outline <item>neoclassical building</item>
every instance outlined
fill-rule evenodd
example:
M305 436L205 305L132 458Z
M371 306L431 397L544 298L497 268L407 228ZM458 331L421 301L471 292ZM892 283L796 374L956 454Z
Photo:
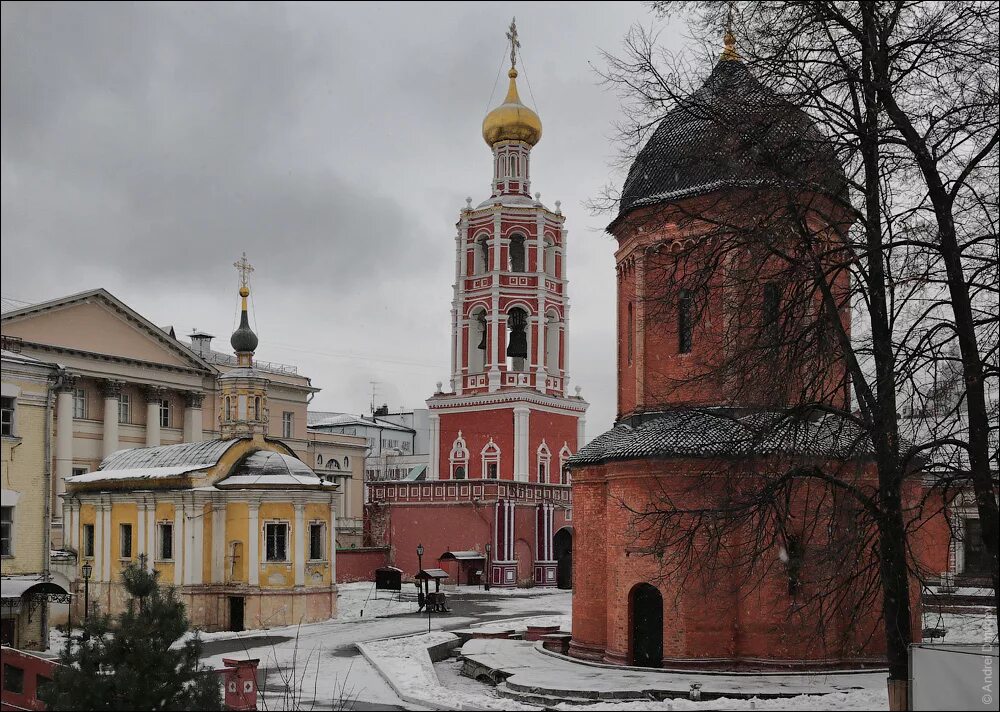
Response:
M169 327L158 326L106 290L96 289L2 313L2 335L24 355L61 366L58 382L53 386L50 507L52 512L52 544L57 551L63 549L63 495L68 478L96 470L104 459L119 449L199 442L220 437L222 376L238 367L235 356L212 348L213 335L197 330L184 341ZM338 542L343 548L361 544L363 479L366 444L364 439L343 434L308 431L307 404L319 389L294 366L255 360L255 369L268 379L270 417L264 424L266 436L280 438L304 462L341 487Z
M314 472L288 444L267 434L272 408L269 374L257 368L252 357L259 341L249 326L247 306L248 287L244 277L240 325L230 339L235 355L235 365L219 378L219 437L194 442L121 449L107 455L95 471L75 474L67 479L63 508L67 546L77 553L76 594L82 593L82 565L91 564L90 600L106 612L121 611L124 597L119 574L126 563L139 561L160 573L162 582L177 586L192 624L205 630L261 628L327 619L335 615L338 484ZM82 614L82 596L76 595L74 618Z

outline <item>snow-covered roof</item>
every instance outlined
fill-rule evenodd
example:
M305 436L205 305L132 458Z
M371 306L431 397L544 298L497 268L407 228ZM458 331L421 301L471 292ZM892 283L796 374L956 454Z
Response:
M67 482L79 484L83 483L132 479L154 479L178 477L213 467L215 463L196 463L198 464L167 467L144 467L108 470L98 470L68 477Z
M414 429L386 420L376 417L371 417L338 412L310 411L306 413L308 426L317 428L347 426L353 425L399 431L409 433L415 433Z
M337 485L323 480L304 463L293 456L271 451L256 451L236 467L230 475L217 483L217 487L225 489L232 488L251 488L257 486L276 486L292 488L302 486L336 489Z
M438 560L485 560L485 555L477 551L471 550L465 551L446 551Z
M180 467L188 466L190 470L199 469L216 464L225 452L240 440L236 439L215 439L194 443L182 443L170 445L119 450L106 457L100 466L100 470L105 472L123 470Z

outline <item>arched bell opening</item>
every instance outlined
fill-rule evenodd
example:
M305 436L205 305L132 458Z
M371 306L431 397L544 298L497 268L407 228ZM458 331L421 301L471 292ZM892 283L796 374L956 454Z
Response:
M507 325L509 332L506 353L508 370L522 372L527 370L528 348L528 336L527 332L528 320L528 313L520 307L515 307L508 312L507 319Z

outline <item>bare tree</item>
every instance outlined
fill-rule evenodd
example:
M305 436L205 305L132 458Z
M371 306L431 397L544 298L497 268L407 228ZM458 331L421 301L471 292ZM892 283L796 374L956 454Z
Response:
M998 530L996 491L997 413L987 396L997 391L997 331L998 5L990 2L730 2L653 3L661 15L685 15L694 38L711 48L728 22L737 36L740 73L716 69L706 81L695 65L659 46L655 33L634 27L619 57L608 53L603 78L622 93L625 116L619 127L623 161L635 161L621 193L608 192L603 205L622 209L611 230L619 235L638 230L670 236L643 255L644 294L635 295L646 321L668 325L662 338L693 351L683 372L667 369L650 374L665 403L698 405L697 394L710 385L739 426L726 436L747 439L740 458L731 458L711 506L704 503L714 489L699 481L699 504L672 491L635 510L637 537L682 555L665 559L669 575L722 566L742 579L764 576L778 547L790 578L822 611L878 597L892 679L905 686L912 615L911 577L929 577L909 550L914 533L963 489L974 492L996 591ZM704 189L695 198L682 189L653 201L629 202L673 137L662 119L680 113L713 135L713 151L668 154L673 168L698 177ZM788 454L788 461L768 459L763 487L754 458L776 452ZM807 545L811 553L809 568L797 563ZM917 468L932 478L922 483L913 476ZM774 445L779 434L794 445ZM705 339L699 350L684 341ZM794 118L801 108L809 123Z

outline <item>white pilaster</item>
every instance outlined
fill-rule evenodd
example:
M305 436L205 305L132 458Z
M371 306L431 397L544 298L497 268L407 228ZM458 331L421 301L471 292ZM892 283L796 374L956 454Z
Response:
M102 503L101 518L104 533L101 552L102 556L102 560L100 564L102 573L101 580L106 581L111 581L112 576L111 572L112 554L112 545L114 537L111 528L111 503Z
M124 384L119 381L109 381L104 384L103 391L104 398L103 433L103 456L106 457L119 449L119 403L118 398Z
M293 555L294 581L294 586L304 586L305 582L305 535L304 504L297 502L294 506L294 551Z
M258 518L259 514L259 502L253 501L249 503L248 512L248 553L247 557L248 575L248 584L252 586L259 586L259 554L260 530Z
M174 585L178 586L182 585L184 578L184 568L183 563L188 553L185 551L184 522L183 504L179 501L175 501L174 508L173 547L174 573Z
M331 498L330 511L330 518L328 531L329 539L329 552L328 557L330 569L331 583L335 584L337 580L336 563L336 534L338 519L337 521L336 498Z
M63 494L65 493L66 479L72 475L73 451L72 440L73 442L74 390L75 380L67 379L66 383L60 385L56 398L56 424L55 461L55 491L56 495L53 510L53 518L60 521L63 516Z
M491 307L489 317L489 321L491 332L491 342L489 352L489 363L488 384L490 393L499 390L501 377L500 364L506 357L501 352L499 335L500 334L499 296L500 282L501 232L502 226L500 210L495 210L494 214L493 237L493 263L491 273Z
M213 503L212 512L211 580L207 583L219 584L225 582L226 535L225 526L225 505L221 503Z
M576 452L586 444L586 439L585 435L586 429L586 417L582 415L578 417L577 430L577 442L573 451Z
M514 479L518 481L529 481L529 425L530 409L523 406L513 408L514 418L514 456L513 460L514 474Z
M147 506L144 496L140 495L140 500L137 506L136 552L137 560L143 560L142 557L146 556L147 562L149 557L147 552L146 525L147 524L146 511Z
M440 416L436 413L430 413L428 417L430 428L430 433L429 454L430 460L428 466L428 478L434 480L440 479Z
M155 497L150 495L146 511L146 526L147 550L148 554L147 563L147 570L153 571L156 554L156 520L155 516L156 510L156 504Z
M192 561L190 583L195 585L204 583L204 546L204 504L192 501L191 508L191 518L189 522L194 526L191 526Z

